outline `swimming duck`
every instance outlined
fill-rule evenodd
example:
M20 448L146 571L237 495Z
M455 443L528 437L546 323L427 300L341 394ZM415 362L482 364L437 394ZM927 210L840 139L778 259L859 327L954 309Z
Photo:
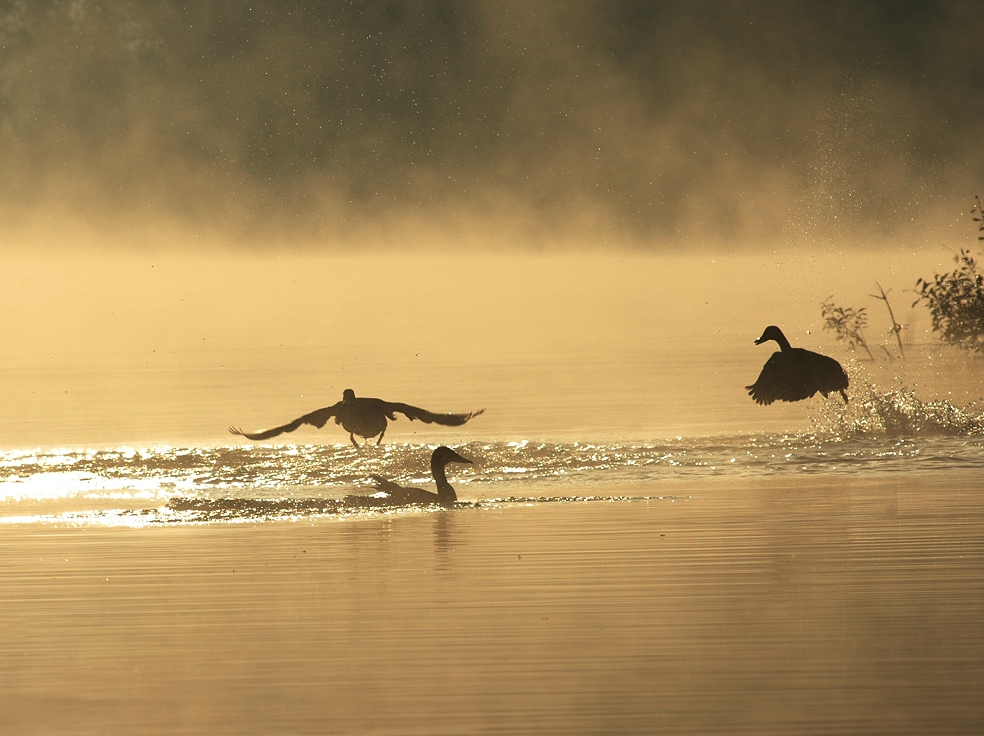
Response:
M372 475L377 491L387 494L386 505L439 505L447 507L452 506L457 499L455 491L446 478L445 468L448 463L470 463L474 462L460 455L449 447L442 446L433 451L431 458L431 471L437 485L437 494L423 489L403 487L378 475ZM380 494L375 494L373 498L380 498Z
M298 418L289 423L271 429L248 433L239 428L229 427L230 433L254 440L263 440L287 432L292 432L303 424L308 424L321 429L331 417L349 433L352 444L358 448L355 435L361 436L368 444L369 438L379 436L376 445L380 444L387 428L387 420L396 421L395 413L404 414L408 419L448 426L458 426L483 413L484 409L469 413L457 413L438 414L403 403L387 402L377 398L357 397L352 389L344 389L342 401L331 406L319 409Z
M778 326L767 326L760 338L755 341L757 345L772 340L776 341L781 348L780 352L775 352L765 364L756 382L746 387L750 396L759 404L768 405L777 400L792 402L812 397L818 392L825 396L837 390L847 404L848 398L845 391L849 384L848 376L840 364L834 359L805 349L792 347Z

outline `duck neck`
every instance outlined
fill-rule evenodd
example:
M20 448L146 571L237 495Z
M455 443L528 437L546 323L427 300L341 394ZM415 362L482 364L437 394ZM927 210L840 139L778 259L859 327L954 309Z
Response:
M781 350L784 352L791 350L791 346L788 340L783 333L779 332L777 336L773 338L779 345Z
M446 478L445 465L434 463L432 460L431 467L433 476L437 487L439 500L443 503L453 503L457 500L455 491Z

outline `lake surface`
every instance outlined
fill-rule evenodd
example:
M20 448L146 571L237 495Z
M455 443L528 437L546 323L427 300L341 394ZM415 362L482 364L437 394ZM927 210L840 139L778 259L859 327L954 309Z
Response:
M0 387L8 418L0 433L0 723L3 733L803 733L980 733L984 718L984 362L936 347L909 314L905 361L888 341L873 361L859 361L819 329L819 302L834 290L849 295L883 266L904 286L933 268L932 259L869 260L861 267L805 255L694 258L539 257L205 258L199 261L13 262L5 304L11 319ZM459 429L395 421L381 446L356 449L334 424L255 444L227 434L227 426L270 427L338 400L345 388L438 411L487 411ZM774 348L752 344L765 325L782 322L792 342L841 359L851 376L850 403L835 397L760 408L744 392ZM452 509L367 508L345 496L371 493L371 474L427 488L429 452L446 443L476 462L448 467L460 502ZM30 297L42 272L55 288L44 303ZM387 285L365 300L366 284Z
M812 733L971 734L984 723L984 536L979 472L891 474L876 478L779 476L747 483L718 479L673 484L670 494L645 499L490 502L446 510L305 518L289 522L152 525L143 528L39 523L7 525L1 531L3 588L0 621L0 721L6 733L668 733Z

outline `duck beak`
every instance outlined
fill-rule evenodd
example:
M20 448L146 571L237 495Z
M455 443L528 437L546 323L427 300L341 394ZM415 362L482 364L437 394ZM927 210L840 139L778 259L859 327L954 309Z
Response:
M763 337L760 337L754 341L754 344L758 345L763 343L764 341Z
M473 461L462 456L455 452L454 455L454 461L462 463L473 464Z

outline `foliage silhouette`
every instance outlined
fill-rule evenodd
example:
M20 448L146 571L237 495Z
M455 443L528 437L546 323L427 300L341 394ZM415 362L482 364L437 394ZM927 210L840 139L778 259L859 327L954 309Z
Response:
M957 267L949 273L935 274L933 280L919 279L916 284L917 299L912 306L924 301L930 312L933 330L939 333L942 342L984 354L984 275L979 273L976 261L969 249L962 248L954 258ZM974 221L980 223L978 230L981 234L977 239L984 240L984 212L980 198L975 196L976 202L971 212Z
M846 343L852 350L856 350L858 346L863 347L873 362L874 357L861 331L867 326L867 310L863 307L856 310L849 307L841 307L834 304L832 295L821 305L822 315L825 320L824 330L835 334L838 340Z
M930 311L933 330L939 333L943 342L979 352L984 352L984 276L978 273L976 261L968 249L962 249L954 259L958 266L952 272L936 275L932 281L918 279L916 286L918 297L914 305L924 301Z

